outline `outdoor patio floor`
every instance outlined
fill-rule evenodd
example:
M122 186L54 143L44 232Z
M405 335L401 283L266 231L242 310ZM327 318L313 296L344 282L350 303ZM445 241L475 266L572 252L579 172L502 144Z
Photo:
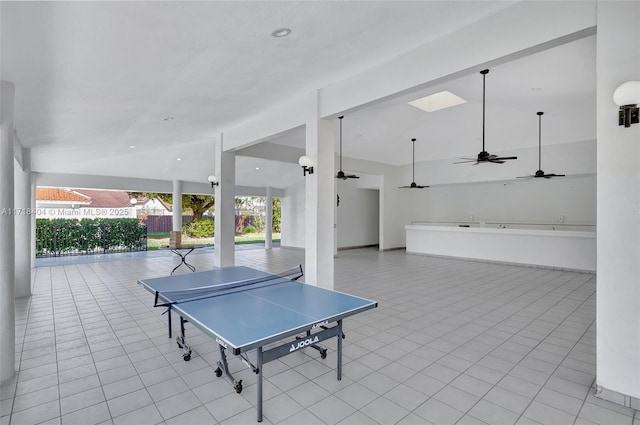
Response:
M567 424L640 425L638 412L594 397L596 278L593 274L412 255L399 251L380 252L376 249L340 250L335 260L335 289L379 301L379 308L345 319L343 380L336 380L334 341L326 344L331 350L324 361L315 350L300 351L265 365L264 424ZM35 271L33 296L16 301L16 378L1 387L0 425L45 424L256 424L256 376L234 357L229 365L246 388L237 395L226 381L214 376L219 349L213 340L187 324L187 337L194 350L191 361L185 363L175 342L167 338L166 317L153 307L153 296L136 284L139 279L168 275L180 259L167 251L120 256L40 261ZM269 250L246 247L236 250L236 263L273 272L304 264L304 251L278 248ZM213 250L201 249L187 258L199 271L213 268ZM176 272L191 273L184 266Z

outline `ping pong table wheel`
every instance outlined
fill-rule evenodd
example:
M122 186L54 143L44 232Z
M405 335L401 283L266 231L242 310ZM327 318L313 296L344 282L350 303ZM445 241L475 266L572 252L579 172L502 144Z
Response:
M242 384L242 380L239 380L234 386L234 390L235 388L236 393L240 394L241 393L243 388Z
M183 360L185 361L189 361L191 358L191 351L190 351L187 353L183 354Z
M222 370L218 367L215 371L216 378L217 377L221 377L222 375Z
M320 349L320 354L322 359L326 359L327 355L327 349L322 349L321 351Z

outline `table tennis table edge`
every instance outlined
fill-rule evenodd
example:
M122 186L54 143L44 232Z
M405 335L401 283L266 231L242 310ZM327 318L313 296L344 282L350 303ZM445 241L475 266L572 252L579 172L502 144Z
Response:
M251 351L259 347L263 347L273 342L299 334L308 330L312 330L321 325L327 323L334 323L347 317L378 307L377 301L366 300L368 304L330 316L315 320L291 329L240 345L231 342L180 308L178 304L171 305L171 309L210 337L217 341L219 340L223 342L228 346L224 348L231 348L234 355L237 355Z

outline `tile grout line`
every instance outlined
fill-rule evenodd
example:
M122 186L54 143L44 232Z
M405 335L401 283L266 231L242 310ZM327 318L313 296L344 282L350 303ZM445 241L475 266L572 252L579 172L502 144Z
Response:
M466 369L458 374L458 377L464 374L466 370L467 370L477 365L480 360L486 357L492 352L495 350L495 349L488 353L483 356L482 358L475 362L470 366ZM504 322L510 318L514 315L519 313L522 309L518 310L520 311L515 312L506 318L501 321L497 323L486 331L485 332L489 330L494 328L500 324ZM478 403L482 400L484 400L484 396L480 397L478 401L471 406L466 412L461 412L467 414L468 414L469 411ZM433 396L431 396L424 402L419 406L416 407L411 413L415 412L415 410L419 408L421 405L425 403L429 400L433 398L437 393L441 391L442 390L438 390ZM546 311L547 311L552 308L567 297L568 297L569 293L567 295L553 305L549 307ZM512 336L508 338L505 342L509 341L512 338L518 334L513 334ZM520 361L513 366L510 370L512 370L523 360L521 359ZM532 291L538 289L536 288L533 289L523 294L520 295L523 296ZM558 288L555 288L551 290L546 293L549 294L553 292ZM542 342L542 341L539 343L530 350L529 349L529 353ZM493 389L502 379L492 385ZM528 304L529 305L530 305L539 300L537 299ZM575 288L571 293L575 292L578 288ZM456 355L449 352L448 354L455 356ZM530 322L531 323L537 319L538 318L534 319ZM449 383L445 383L445 386L450 384ZM556 326L556 329L559 325L560 327L560 324ZM487 394L490 390L491 392L491 389L487 391ZM504 344L504 342L500 345L500 346ZM456 407L450 406L451 407L455 408ZM569 282L565 282L565 284L567 283ZM582 284L586 284L586 282ZM526 356L522 358L524 359ZM437 360L433 362L437 362ZM441 358L444 357L443 355ZM540 315L537 316L540 317ZM478 337L474 338L475 339Z

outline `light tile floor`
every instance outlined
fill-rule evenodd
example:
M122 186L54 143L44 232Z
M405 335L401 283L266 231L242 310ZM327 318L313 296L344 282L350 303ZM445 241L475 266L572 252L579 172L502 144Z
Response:
M381 253L374 249L340 251L335 263L336 289L379 301L380 308L346 319L343 380L336 381L334 350L322 361L315 351L297 352L265 366L264 423L301 424L573 424L640 425L640 415L634 410L594 398L595 352L595 276L591 274L410 255L398 251ZM111 261L51 264L36 268L34 295L16 303L16 378L1 387L0 424L255 424L256 379L241 362L232 359L231 368L246 387L238 396L225 381L214 377L218 353L215 343L201 332L188 327L188 341L195 347L191 362L184 362L175 342L167 338L165 316L152 307L152 296L136 284L138 279L168 275L178 257L158 255L118 257ZM268 251L244 249L236 252L236 264L277 272L304 262L303 251L282 249ZM212 267L211 251L189 255L189 259L200 271Z

